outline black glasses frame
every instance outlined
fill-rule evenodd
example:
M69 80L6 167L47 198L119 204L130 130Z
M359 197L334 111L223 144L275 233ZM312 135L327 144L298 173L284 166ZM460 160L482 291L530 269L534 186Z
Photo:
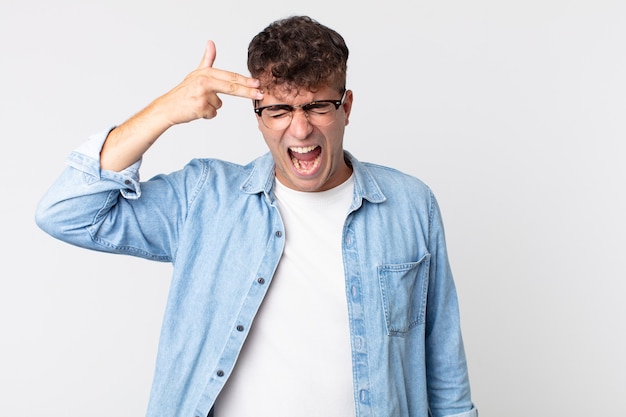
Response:
M312 108L319 104L326 103L330 103L334 105L336 110L343 104L347 90L344 87L341 98L338 100L319 100L299 105L275 104L259 107L255 107L259 104L259 100L254 100L254 104L255 106L254 111L260 118L264 109L271 108L279 108L287 111L291 113L297 108L301 108L305 113Z

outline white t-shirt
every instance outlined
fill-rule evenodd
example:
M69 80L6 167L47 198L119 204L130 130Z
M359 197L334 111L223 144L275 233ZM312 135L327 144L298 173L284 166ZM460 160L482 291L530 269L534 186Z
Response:
M354 183L352 178L331 190L320 192L299 192L288 188L276 181L275 193L285 228L285 250L266 297L257 315L234 370L218 399L215 409L215 417L346 417L355 415L349 326L342 252L342 233L345 220L352 200Z

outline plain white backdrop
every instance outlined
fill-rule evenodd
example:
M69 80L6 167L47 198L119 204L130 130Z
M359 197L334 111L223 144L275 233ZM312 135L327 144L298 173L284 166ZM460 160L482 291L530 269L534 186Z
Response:
M484 417L618 416L626 410L626 302L626 196L626 2L616 0L408 1L363 2L258 0L253 2L92 0L2 0L0 7L0 105L2 193L0 299L0 417L30 414L57 417L129 417L145 415L161 321L171 270L170 265L86 251L54 240L36 228L32 217L39 198L63 168L66 155L90 134L121 122L177 83L199 63L207 38L217 44L217 67L246 74L246 54L248 41L274 19L306 13L341 32L351 50L348 87L354 90L354 108L344 145L360 159L394 166L420 178L432 187L442 207L451 260L458 287L474 400ZM266 150L248 101L226 97L218 118L173 128L145 155L143 178L177 169L193 157L212 156L245 163Z

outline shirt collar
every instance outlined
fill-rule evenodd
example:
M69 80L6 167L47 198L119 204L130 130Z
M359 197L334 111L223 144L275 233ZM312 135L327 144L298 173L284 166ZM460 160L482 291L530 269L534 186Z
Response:
M379 203L384 202L386 198L372 174L366 165L357 160L354 156L347 151L343 151L348 162L353 168L355 187L353 205L355 209L359 207L364 199L372 203ZM272 192L274 185L274 162L270 153L268 152L250 163L251 173L243 182L241 188L243 192L251 194L264 193L269 200L273 201Z

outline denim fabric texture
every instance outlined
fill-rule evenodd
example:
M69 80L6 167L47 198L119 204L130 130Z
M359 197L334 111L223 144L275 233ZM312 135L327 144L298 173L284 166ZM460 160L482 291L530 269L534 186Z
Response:
M100 169L99 154L106 132L96 135L69 156L67 168L46 193L37 208L36 221L43 230L58 239L93 250L130 255L173 264L173 275L161 332L153 383L147 417L183 417L206 416L229 377L258 309L269 289L283 249L285 232L273 194L274 168L272 157L267 153L245 166L213 159L193 159L182 170L139 182L140 161L120 173ZM343 256L352 350L354 400L358 417L476 417L478 413L472 402L460 326L456 291L447 256L443 225L439 208L431 190L419 180L391 168L360 162L346 151L346 156L354 171L355 188L352 205L343 229Z

